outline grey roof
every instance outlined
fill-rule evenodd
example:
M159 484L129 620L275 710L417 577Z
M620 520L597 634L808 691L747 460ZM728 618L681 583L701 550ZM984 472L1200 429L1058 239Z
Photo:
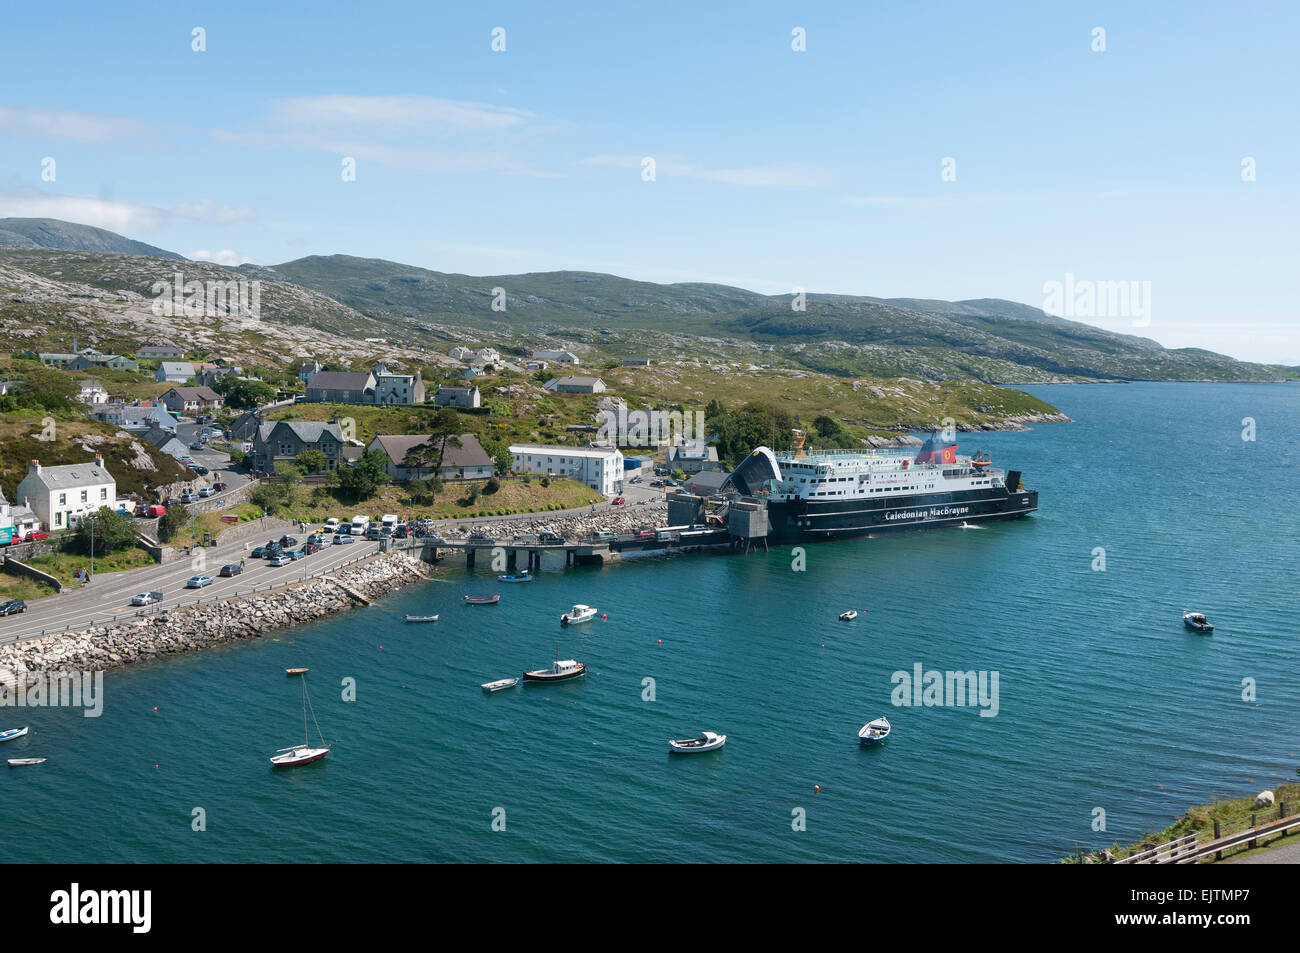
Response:
M730 474L720 471L704 471L694 475L685 481L686 488L694 488L708 492L716 490L722 486Z
M219 395L210 388L205 386L197 387L174 387L166 393L174 392L184 400L189 400L218 401L222 399Z
M369 372L338 372L320 371L313 375L307 386L311 389L352 390L363 390L371 380L372 376Z
M259 438L265 443L272 439L273 433L277 427L289 427L302 443L317 443L327 434L334 437L338 442L343 443L343 438L341 428L337 423L321 421L269 421L259 425Z
M37 479L50 489L66 489L79 487L91 483L116 482L114 477L103 467L92 460L82 463L58 466L42 467L39 475L29 470L24 479L33 478Z
M179 357L183 354L183 350L178 347L170 345L149 345L141 348L137 350L136 354L142 356L157 356L174 354Z
M590 386L599 383L604 383L601 378L591 377L566 376L556 379L556 385L567 385Z
M192 363L188 362L169 362L165 361L160 363L160 368L166 376L171 376L179 374L184 374L187 378L195 376L195 369Z

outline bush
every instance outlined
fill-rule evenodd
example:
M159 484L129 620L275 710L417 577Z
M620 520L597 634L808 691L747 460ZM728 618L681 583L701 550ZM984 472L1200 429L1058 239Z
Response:
M100 554L128 548L136 544L137 538L136 528L128 518L106 507L100 507L92 519L82 517L75 534L73 544L76 551L87 555L92 553Z
M543 477L540 481L540 485L545 488L549 488L550 482L548 477Z
M497 493L500 489L500 484L496 477L492 477L487 480L482 489L483 495L489 495Z
M158 537L161 542L169 542L190 520L189 510L183 505L178 504L168 508L159 521L158 528Z

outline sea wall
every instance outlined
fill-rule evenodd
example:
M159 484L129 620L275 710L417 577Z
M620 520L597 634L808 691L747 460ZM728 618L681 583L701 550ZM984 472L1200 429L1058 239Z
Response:
M0 646L0 680L11 683L15 673L50 671L92 671L143 662L226 643L255 638L286 628L343 612L427 577L427 570L420 560L405 553L395 552L381 555L334 574L309 580L305 583L228 600L185 606L64 634L21 641Z
M643 526L663 526L667 516L667 502L655 502L644 505L633 504L592 512L573 512L548 515L539 514L487 521L475 521L462 524L466 530L464 534L442 531L441 535L450 538L475 532L480 532L495 536L506 537L552 532L569 539L578 539L600 530L618 533L632 532Z

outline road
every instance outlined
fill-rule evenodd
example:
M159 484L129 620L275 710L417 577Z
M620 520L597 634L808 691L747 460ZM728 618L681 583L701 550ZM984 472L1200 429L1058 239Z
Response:
M193 557L186 557L170 563L110 574L97 574L89 585L72 587L61 594L31 601L26 613L0 618L0 641L10 641L83 624L142 611L130 605L131 596L144 591L161 591L165 598L148 609L173 607L215 597L226 597L258 587L289 582L320 571L331 569L377 550L379 542L362 540L346 545L334 545L282 567L272 567L263 559L246 558L244 573L228 578L216 575L223 564L239 562L240 557L266 540L256 539L201 550L204 568L196 570ZM186 580L197 573L213 577L212 584L199 590L183 588Z

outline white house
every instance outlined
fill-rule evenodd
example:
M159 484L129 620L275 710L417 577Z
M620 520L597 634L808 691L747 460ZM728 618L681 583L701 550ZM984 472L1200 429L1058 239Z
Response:
M83 515L95 512L102 506L113 509L117 499L115 478L105 469L102 456L96 455L93 461L61 466L42 467L38 460L31 461L27 474L17 486L16 498L29 508L51 531L66 529L75 525Z
M624 457L618 449L610 447L571 447L525 444L516 444L509 447L513 457L513 470L523 472L566 477L578 481L607 496L615 495L623 477Z
M484 347L475 351L473 359L475 363L479 364L496 363L500 362L500 354L496 349L489 347Z
M183 383L188 380L196 377L196 370L191 362L178 362L162 361L155 375L155 382L168 382Z
M475 408L481 406L481 395L477 386L471 384L465 386L439 385L434 396L434 404L438 406L446 406L468 408Z
M565 363L578 364L579 362L577 355L570 351L536 351L529 356L534 359L543 360L558 363Z
M79 382L79 401L89 404L106 403L109 396L107 391L99 381L92 379L87 379Z
M560 393L583 393L592 394L605 392L607 388L605 382L599 378L566 376L550 380L544 385L544 389Z
M462 346L457 346L450 349L449 356L455 360L468 361L473 357L474 352L469 348Z

